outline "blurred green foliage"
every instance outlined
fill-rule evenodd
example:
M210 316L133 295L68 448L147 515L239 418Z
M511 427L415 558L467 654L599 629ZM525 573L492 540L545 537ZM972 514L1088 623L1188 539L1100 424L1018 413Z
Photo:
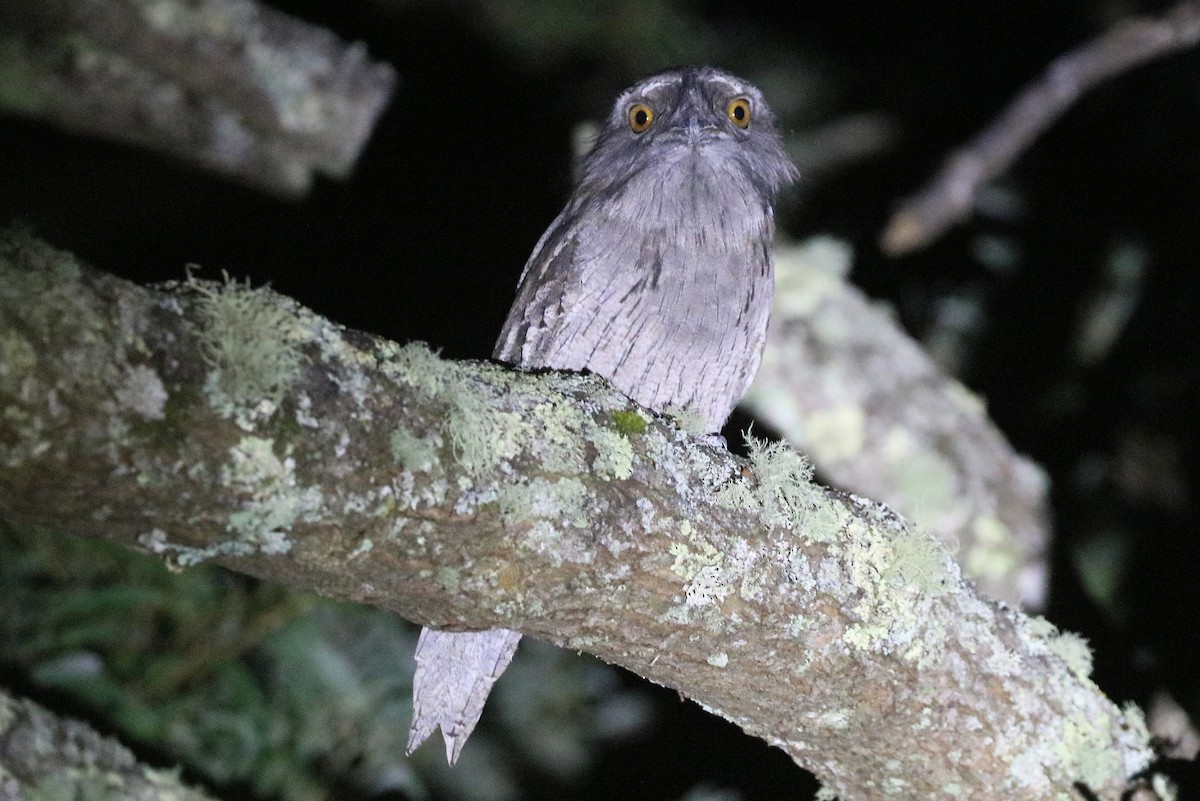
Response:
M328 776L344 776L375 753L401 757L410 713L408 671L402 668L415 643L410 627L392 616L374 610L323 601L206 565L173 574L157 561L107 543L1 531L0 536L0 662L25 674L33 684L66 696L116 730L128 744L152 747L187 765L216 784L247 784L259 795L304 800L328 797ZM412 777L391 765L397 786L413 785Z

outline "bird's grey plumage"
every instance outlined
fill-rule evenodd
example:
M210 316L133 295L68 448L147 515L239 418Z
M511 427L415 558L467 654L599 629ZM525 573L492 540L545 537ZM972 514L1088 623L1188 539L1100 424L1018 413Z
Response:
M522 367L589 370L602 376L642 405L652 409L683 408L699 413L710 431L717 432L748 387L760 362L773 290L773 202L779 190L797 177L768 108L755 86L710 67L686 67L647 78L622 93L599 137L584 161L581 178L568 203L537 244L521 276L517 296L496 344L493 357ZM475 724L492 683L507 664L519 634L495 631L484 648L456 646L458 634L424 631L419 645L410 751L440 724L452 762Z
M491 687L508 666L521 637L519 633L501 629L478 632L451 632L422 628L416 650L417 673L414 678L414 708L407 749L411 754L439 725L442 729L448 764L454 765L478 719Z

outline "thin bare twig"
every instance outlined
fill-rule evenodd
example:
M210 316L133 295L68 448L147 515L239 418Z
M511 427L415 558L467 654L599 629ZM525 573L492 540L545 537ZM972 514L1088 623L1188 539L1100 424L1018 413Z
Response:
M1083 46L1056 58L1038 80L1024 89L994 122L966 146L951 155L937 176L925 188L902 202L881 235L881 248L889 255L898 256L921 249L970 215L979 187L1005 170L1027 146L1071 106L1083 93L1105 80L1151 60L1195 45L1200 39L1200 2L1182 2L1161 18L1140 17L1126 20Z

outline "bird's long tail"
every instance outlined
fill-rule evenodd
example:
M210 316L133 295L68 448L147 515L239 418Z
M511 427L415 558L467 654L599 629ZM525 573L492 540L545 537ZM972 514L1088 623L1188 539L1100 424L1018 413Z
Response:
M502 629L479 632L447 632L423 628L416 649L416 668L413 684L414 711L406 752L410 754L440 725L445 743L448 763L454 764L479 719L492 686L509 664L521 637L520 633Z

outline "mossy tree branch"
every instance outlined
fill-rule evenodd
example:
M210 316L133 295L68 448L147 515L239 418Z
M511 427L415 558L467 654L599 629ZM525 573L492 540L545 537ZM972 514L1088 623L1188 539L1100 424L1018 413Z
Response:
M775 300L766 349L756 379L743 405L809 456L820 474L839 487L883 501L949 546L967 575L990 596L1027 609L1042 609L1046 600L1049 481L1038 465L1018 454L988 417L984 403L935 364L928 353L908 336L888 311L873 304L847 278L851 261L849 246L827 237L816 237L803 244L777 247Z
M348 175L392 93L396 74L389 65L369 60L363 43L346 44L331 33L251 0L10 0L0 6L0 109L89 135L100 136L170 154L277 195L296 197L307 192L316 174L340 179Z
M128 750L114 740L104 737L82 722L59 717L31 701L15 698L0 687L0 799L59 799L78 798L99 799L120 798L129 801L210 801L211 796L184 785L174 771L158 770L137 762Z
M1087 647L1049 625L978 597L941 546L880 505L813 486L803 459L781 446L757 447L749 463L698 441L671 422L642 411L598 378L558 373L528 374L485 363L443 361L422 346L402 346L336 326L271 291L187 281L153 291L98 273L39 243L10 237L0 255L0 522L23 529L101 537L160 555L179 566L206 559L270 580L383 607L422 624L471 628L501 626L593 654L674 688L784 750L845 800L883 796L1062 799L1079 786L1113 799L1151 757L1139 712L1115 708L1088 679Z

